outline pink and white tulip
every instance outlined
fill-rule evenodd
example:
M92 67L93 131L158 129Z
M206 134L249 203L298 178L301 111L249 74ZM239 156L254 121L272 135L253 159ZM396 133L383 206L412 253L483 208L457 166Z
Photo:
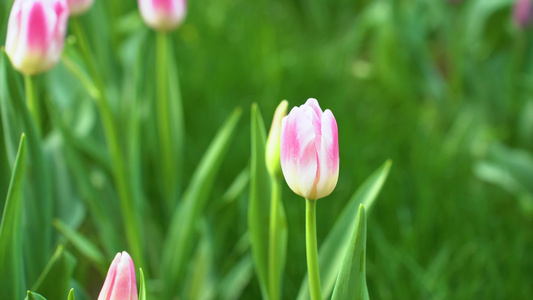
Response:
M124 251L116 255L108 271L106 279L99 295L98 300L137 300L138 298L135 273L135 269L131 256L126 252Z
M176 28L183 23L186 15L187 5L186 0L138 0L139 9L142 17L148 26L158 31L170 31Z
M280 157L282 170L287 183L295 193L309 200L317 200L330 194L337 184L339 168L338 128L335 118L330 110L322 111L316 99L311 98L302 106L293 108L287 116L283 118L281 132Z
M69 11L72 16L75 16L80 15L88 11L92 6L94 2L94 0L67 0L68 2Z
M15 0L10 14L7 31L6 48L6 53L10 58L14 68L27 75L32 75L46 71L54 67L57 63L61 56L64 44L69 13L66 0Z
M533 4L532 0L517 0L514 5L513 10L513 18L518 27L523 29L527 27L528 27L532 20L533 14Z

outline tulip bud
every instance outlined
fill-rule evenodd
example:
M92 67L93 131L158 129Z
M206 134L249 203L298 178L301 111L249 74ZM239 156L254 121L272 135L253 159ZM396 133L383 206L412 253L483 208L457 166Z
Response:
M133 262L130 256L127 252L124 251L116 255L108 271L106 279L99 295L98 300L137 300L138 296L136 283L135 270Z
M181 25L184 20L186 13L186 0L138 0L139 9L142 17L148 26L158 31L171 31Z
M287 115L288 102L285 100L283 100L276 109L268 137L266 145L266 149L265 156L267 168L270 175L275 178L281 178L282 174L281 170L280 157L280 143L281 127L282 119Z
M309 200L316 200L330 194L335 187L338 179L339 165L338 130L335 118L330 110L322 111L316 99L311 98L302 106L293 108L290 112L282 121L280 151L281 149L281 166L286 181L290 188L297 194Z
M7 29L6 52L10 58L14 68L27 75L32 75L49 70L57 63L60 58L64 44L68 18L68 8L65 0L16 0L13 5L10 15Z
M72 16L77 16L82 14L89 10L92 6L94 2L94 0L67 0L68 2L69 11Z
M517 0L514 5L513 10L513 17L515 22L518 26L519 27L523 29L527 27L531 22L533 11L533 6L531 0Z

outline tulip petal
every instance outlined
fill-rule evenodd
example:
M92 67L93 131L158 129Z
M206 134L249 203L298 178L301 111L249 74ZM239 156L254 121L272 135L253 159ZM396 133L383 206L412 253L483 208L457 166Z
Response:
M113 289L117 272L117 267L120 261L121 257L121 253L117 253L109 269L103 286L98 298L98 300L108 300L110 299L110 295Z
M314 114L304 107L296 107L292 109L289 115L284 118L282 122L281 149L281 163L284 176L290 188L299 195L306 198L311 195L316 177L317 169L317 156L315 144L315 125L313 124Z
M318 158L319 160L319 171L317 189L318 194L316 195L317 199L322 198L330 194L336 186L338 178L339 168L339 158L338 135L338 129L336 121L331 111L327 109L322 116L321 125L321 138Z

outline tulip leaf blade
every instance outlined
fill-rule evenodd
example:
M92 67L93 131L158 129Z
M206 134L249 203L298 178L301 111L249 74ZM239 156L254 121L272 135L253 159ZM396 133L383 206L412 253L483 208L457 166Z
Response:
M173 294L180 277L183 276L188 256L192 249L194 243L193 236L196 229L196 224L205 206L216 175L227 152L231 140L236 130L241 113L241 109L238 108L231 114L212 141L209 147L195 171L187 188L184 193L182 201L179 206L175 209L171 218L169 229L163 247L163 256L161 260L161 268L165 274L165 286L167 290L163 293Z
M46 298L39 294L34 292L28 291L27 290L27 294L25 300L47 300Z
M355 227L355 217L361 203L369 210L379 193L389 173L392 163L389 159L365 181L348 201L333 227L319 249L319 263L320 275L322 286L322 298L329 298L333 290L338 273L342 264L343 256L349 244L351 228ZM302 300L310 299L307 274L303 279L297 299Z
M93 262L97 263L100 270L103 266L105 272L106 262L104 256L96 246L89 240L84 236L78 233L70 228L62 221L56 218L53 222L54 227L82 254Z
M62 245L59 245L49 261L47 265L32 288L32 289L52 299L61 299L69 288L71 278L73 273L76 260L73 255L66 251Z
M250 236L254 264L262 294L263 299L269 299L268 292L268 260L269 238L268 223L269 225L269 208L271 189L271 183L265 160L266 138L266 132L262 116L258 106L255 102L251 109L251 149L250 192L248 212L248 228Z
M34 282L46 264L51 252L51 245L52 231L49 225L52 218L53 208L51 178L45 158L44 149L35 124L25 103L20 80L20 75L15 72L5 52L2 51L0 59L0 104L6 140L6 146L11 148L6 150L10 164L14 163L14 153L16 146L15 137L24 132L27 138L28 150L28 165L32 165L31 172L27 173L23 206L27 221L23 234L24 242L27 246L23 248L25 259L25 277L28 282ZM6 122L15 122L6 127Z
M337 279L333 292L332 300L361 299L367 299L368 292L366 286L366 226L366 215L364 206L361 203L357 216L350 243L346 251Z
M139 268L140 287L139 288L139 300L146 300L146 289L144 273L143 274L142 268Z
M69 292L68 297L68 299L66 300L75 300L74 291L73 287Z
M22 215L23 197L22 197L26 165L26 139L24 133L21 137L18 153L16 158L11 180L0 226L0 271L0 290L7 299L19 299L22 297L25 285L24 281L23 270L22 241Z

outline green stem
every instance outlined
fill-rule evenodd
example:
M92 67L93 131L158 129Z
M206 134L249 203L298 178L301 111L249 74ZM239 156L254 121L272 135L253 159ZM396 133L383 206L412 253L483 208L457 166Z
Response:
M129 179L125 161L126 156L121 149L117 127L104 87L103 81L96 67L94 59L79 19L75 18L70 21L79 44L84 58L89 68L90 73L99 91L98 95L95 99L101 116L108 147L112 159L113 173L117 187L119 196L126 236L132 255L139 265L143 266L142 246L140 238L142 232L140 222L140 218L137 214L138 210L135 209L135 195Z
M33 76L29 75L24 76L25 85L26 103L31 115L33 119L37 130L37 133L40 137L41 133L41 114L39 101L37 97L36 98Z
M175 166L173 162L172 148L171 125L169 118L170 110L168 91L168 71L167 67L168 61L167 57L168 43L168 38L167 33L157 32L157 42L156 46L157 52L156 58L157 104L157 119L160 147L161 169L163 174L162 179L165 203L168 211L172 211L175 197L174 188L176 185Z
M280 257L277 234L278 232L278 213L279 207L281 200L281 185L279 179L272 179L272 190L270 212L269 251L269 292L271 300L275 300L279 299L280 294L279 287L280 279L279 281L277 268L279 261Z
M319 268L318 259L317 243L316 230L316 201L306 199L306 248L307 258L308 274L310 290L311 300L321 300L321 289Z

